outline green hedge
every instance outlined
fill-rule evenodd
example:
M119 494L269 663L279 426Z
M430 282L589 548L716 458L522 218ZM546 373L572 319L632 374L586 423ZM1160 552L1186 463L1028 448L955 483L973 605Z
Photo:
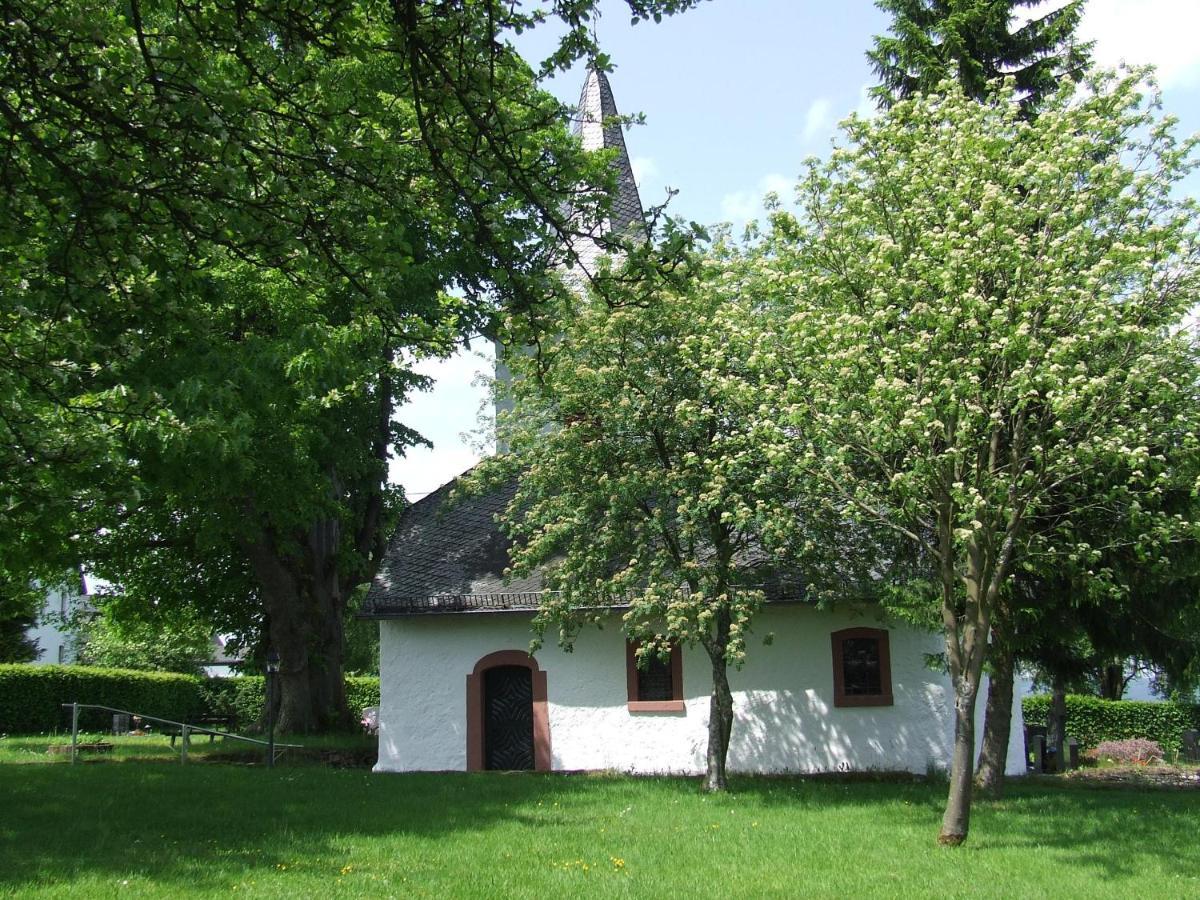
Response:
M261 719L264 701L264 676L239 676L224 678L210 678L205 680L201 689L204 695L206 708L210 713L217 715L232 715L236 717L238 729L243 729L252 726Z
M236 715L239 729L249 727L261 719L265 694L263 677L202 678L186 675L81 666L37 666L18 664L0 664L0 733L35 733L70 729L70 712L60 704L75 702L102 705L184 722L205 714ZM379 705L379 679L375 677L348 677L345 685L350 712L356 717L363 707ZM81 727L87 730L108 730L111 726L111 714L87 709L81 712Z
M1066 699L1067 714L1066 731L1069 736L1077 738L1085 749L1095 748L1101 741L1143 738L1155 741L1167 752L1180 750L1182 742L1182 733L1189 729L1200 729L1200 706L1163 702L1111 701L1089 696L1068 695ZM1026 725L1045 726L1050 703L1049 694L1024 697L1023 713Z
M174 720L183 720L203 713L204 707L200 691L200 678L188 675L78 666L2 664L0 668L0 733L35 733L70 729L70 711L62 709L62 704L75 702L101 705L144 713ZM111 726L111 713L94 710L83 710L80 717L81 727L87 730L108 730Z
M215 714L224 715L236 715L239 725L248 725L261 720L265 696L265 680L263 676L241 676L230 678L216 678L206 679L202 687L206 702L206 708ZM356 718L364 707L379 705L380 682L378 677L352 676L345 679L347 701L351 714Z

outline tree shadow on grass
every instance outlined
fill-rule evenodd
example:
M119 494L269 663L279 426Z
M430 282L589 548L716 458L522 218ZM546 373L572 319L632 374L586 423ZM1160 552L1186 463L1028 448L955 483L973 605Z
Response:
M449 866L457 851L437 849L440 840L454 838L446 847L548 847L581 822L617 823L627 808L680 802L680 811L690 809L699 791L696 779L641 779L580 775L479 774L374 775L367 772L300 767L269 770L255 767L128 764L83 766L0 766L0 796L7 799L0 821L0 893L45 884L67 884L90 877L120 879L137 872L168 893L221 892L233 880L307 860L332 872L350 850L380 840L386 854L424 855L428 866ZM1168 792L1101 790L1035 784L1014 786L1004 800L978 802L970 847L986 852L1054 847L1062 864L1093 868L1110 876L1132 877L1144 865L1197 865L1180 858L1180 848L1194 848L1196 797ZM909 777L863 783L816 778L738 777L729 799L713 798L715 806L751 805L805 814L860 815L887 827L928 829L931 845L944 794L943 786ZM1154 834L1126 853L1135 830Z
M971 834L966 849L982 851L1053 851L1058 865L1096 870L1108 878L1134 878L1154 864L1163 870L1200 871L1200 843L1196 841L1200 794L1193 790L1088 785L1076 782L1010 778L1004 796L998 800L977 794L973 804ZM896 828L918 819L928 827L931 845L944 808L948 784L943 777L926 777L883 771L805 776L743 776L734 780L733 787L742 796L753 796L766 807L871 808L880 822Z

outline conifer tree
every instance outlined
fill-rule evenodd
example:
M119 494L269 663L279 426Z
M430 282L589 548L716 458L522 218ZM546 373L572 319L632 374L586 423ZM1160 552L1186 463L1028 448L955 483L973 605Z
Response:
M995 79L1008 75L1013 78L1026 110L1032 112L1066 75L1077 80L1089 64L1091 43L1076 43L1074 36L1083 12L1083 0L1073 0L1062 8L1032 19L1014 29L1019 10L1040 6L1040 0L877 0L877 6L894 17L889 34L876 37L874 49L866 53L881 81L872 93L883 108L912 94L932 91L947 76L954 78L968 97L982 99Z

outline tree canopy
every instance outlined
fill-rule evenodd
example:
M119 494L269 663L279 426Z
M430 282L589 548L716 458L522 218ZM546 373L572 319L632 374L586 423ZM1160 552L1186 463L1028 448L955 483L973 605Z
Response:
M157 563L205 581L223 604L249 584L263 607L261 620L283 657L281 727L305 729L343 717L340 622L353 587L370 576L398 498L386 485L386 459L418 438L391 418L404 393L420 384L410 369L416 354L445 353L464 337L491 329L500 312L534 309L562 288L546 271L573 226L564 209L602 209L609 174L567 133L563 107L542 90L506 38L553 17L567 27L561 45L542 68L549 71L597 49L588 31L595 0L561 2L529 14L496 0L215 4L176 0L118 5L72 0L5 7L0 46L0 110L6 153L0 163L5 201L0 211L0 290L7 301L0 333L6 363L0 371L0 446L4 446L0 523L8 561L28 569L93 553L113 574L148 575ZM694 5L692 0L632 0L634 17L656 17Z
M1001 76L1012 78L1027 110L1033 110L1056 89L1063 76L1079 79L1086 71L1092 45L1075 41L1074 35L1083 11L1084 0L1075 0L1040 16L1033 13L1023 25L1018 19L1022 12L1040 6L1042 0L876 0L877 7L893 16L890 34L875 37L874 48L866 53L881 82L871 93L883 107L914 94L932 92L946 77L954 79L966 95L981 100Z
M752 619L763 599L760 570L771 468L747 429L746 395L737 389L740 361L727 351L730 324L745 312L744 301L719 290L720 269L694 255L672 281L646 298L574 297L561 334L537 352L512 357L514 410L500 425L507 452L480 465L475 479L486 486L500 478L519 478L519 487L506 513L506 528L515 541L513 569L522 573L544 568L554 590L543 597L535 622L539 642L547 630L558 630L560 643L569 648L585 622L602 623L613 606L628 606L621 619L627 637L639 643L640 664L669 653L674 645L703 646L713 671L706 789L723 790L733 712L726 669L744 662Z
M875 122L851 121L846 142L827 163L813 162L798 190L801 214L777 213L760 253L762 273L754 283L787 319L781 340L765 338L762 358L778 387L774 416L780 458L793 460L797 488L855 523L900 534L929 565L928 590L911 595L940 614L955 693L956 744L942 840L961 842L968 829L975 702L996 607L1017 568L1048 559L1078 566L1099 586L1112 574L1092 565L1100 547L1086 544L1072 524L1088 514L1121 525L1107 532L1151 562L1175 540L1193 534L1193 522L1162 508L1163 495L1196 476L1196 350L1183 318L1198 298L1196 207L1171 195L1173 186L1191 169L1195 141L1179 141L1140 93L1138 78L1100 75L1078 93L1064 85L1031 121L1022 115L1015 85L982 104L948 81L935 93L900 101Z

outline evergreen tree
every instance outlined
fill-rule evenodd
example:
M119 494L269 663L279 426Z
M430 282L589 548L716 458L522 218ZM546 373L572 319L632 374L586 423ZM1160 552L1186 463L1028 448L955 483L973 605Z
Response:
M1074 38L1083 10L1083 0L1077 0L1013 29L1017 9L1040 6L1041 0L877 0L877 6L894 17L889 35L876 37L874 49L866 53L882 83L873 89L873 95L883 108L915 93L931 91L946 77L954 77L966 95L978 100L985 96L992 81L1005 75L1013 78L1026 110L1032 112L1065 76L1077 79L1090 63L1091 43L1076 43Z

